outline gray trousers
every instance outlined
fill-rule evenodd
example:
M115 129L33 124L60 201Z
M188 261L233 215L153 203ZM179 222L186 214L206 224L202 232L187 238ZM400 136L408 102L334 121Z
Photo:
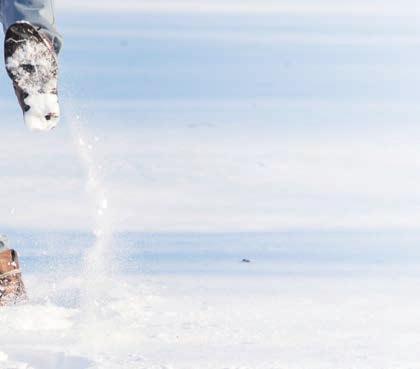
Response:
M0 0L0 20L5 31L13 24L20 21L26 21L39 28L39 31L51 40L58 54L62 44L62 37L57 31L55 25L55 19L53 3L54 0Z

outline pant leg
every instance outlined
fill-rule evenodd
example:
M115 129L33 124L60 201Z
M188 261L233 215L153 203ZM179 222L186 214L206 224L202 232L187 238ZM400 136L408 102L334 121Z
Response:
M57 31L55 25L55 20L53 4L53 0L0 0L1 9L0 10L0 14L1 22L5 31L13 24L20 21L26 21L39 28L41 33L42 33L51 40L58 54L62 44L62 37Z

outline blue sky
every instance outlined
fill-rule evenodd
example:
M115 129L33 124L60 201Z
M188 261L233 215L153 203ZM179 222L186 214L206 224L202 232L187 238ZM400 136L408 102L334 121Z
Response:
M62 126L52 134L42 135L26 132L5 73L1 76L0 105L3 112L0 193L3 200L0 219L6 226L57 229L65 228L90 229L95 217L95 210L85 184L86 175L77 153L77 143L71 134L76 116L80 116L107 194L116 229L147 230L277 230L295 228L418 228L420 212L420 150L418 146L420 110L418 103L420 92L418 16L415 2L374 2L288 1L284 2L134 1L92 1L85 10L85 2L57 0L57 21L65 40L61 61Z

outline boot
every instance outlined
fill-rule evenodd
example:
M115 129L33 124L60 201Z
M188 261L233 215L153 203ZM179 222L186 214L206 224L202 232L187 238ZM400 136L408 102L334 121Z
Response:
M40 130L44 131L49 130L55 127L59 121L60 113L57 90L58 70L58 62L56 50L52 42L43 34L41 30L27 22L19 22L10 26L6 33L4 47L4 52L6 68L9 76L12 80L16 95L23 112L26 125L32 130Z
M24 285L21 277L21 273L19 266L18 256L16 251L8 248L4 248L0 250L0 306L11 305L26 299L26 294Z

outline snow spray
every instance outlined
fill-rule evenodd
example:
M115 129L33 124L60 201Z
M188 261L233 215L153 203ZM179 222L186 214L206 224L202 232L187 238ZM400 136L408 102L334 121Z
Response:
M94 212L94 230L93 228L94 241L92 247L86 250L84 264L83 278L81 292L81 307L85 313L91 313L97 317L107 300L109 282L111 278L111 274L112 270L111 265L107 265L108 255L112 240L113 233L111 216L109 212L107 192L104 185L101 173L102 167L96 162L94 154L94 148L99 140L97 137L90 137L85 131L80 116L76 115L70 125L75 146L82 165L84 167L86 175L86 189L91 201L91 207Z

